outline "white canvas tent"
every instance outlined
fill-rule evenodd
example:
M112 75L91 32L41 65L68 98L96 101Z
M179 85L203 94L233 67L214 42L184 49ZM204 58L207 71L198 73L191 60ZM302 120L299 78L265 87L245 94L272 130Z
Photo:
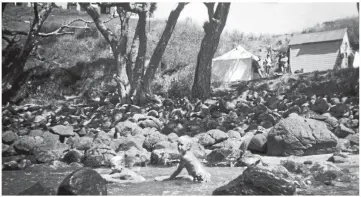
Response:
M358 51L357 51L354 56L353 67L355 68L360 67L360 56Z
M223 55L213 59L212 62L212 76L216 76L217 80L223 81L225 83L242 80L249 80L253 79L252 59L258 60L258 57L252 54L239 45L235 48Z

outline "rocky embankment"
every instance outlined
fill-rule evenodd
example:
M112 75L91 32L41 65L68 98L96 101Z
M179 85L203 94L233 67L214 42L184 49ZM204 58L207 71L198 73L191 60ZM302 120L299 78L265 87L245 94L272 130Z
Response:
M227 90L215 92L213 98L203 101L189 102L188 99L171 100L156 96L150 100L147 106L141 107L134 105L116 105L105 102L95 102L84 104L76 100L60 102L56 104L43 106L32 104L17 106L9 105L3 106L2 117L3 125L2 144L3 170L23 169L32 164L44 163L64 166L69 165L93 167L109 166L110 159L117 155L125 155L127 166L140 165L174 165L179 158L176 141L179 136L188 135L195 140L191 151L207 166L247 166L260 162L260 154L271 156L282 156L295 155L299 156L329 153L340 153L333 156L330 161L340 163L347 161L348 155L339 152L359 154L359 95L347 95L343 92L335 92L323 95L312 89L312 83L287 76L271 81L263 81L257 85L242 87L236 86L237 93ZM254 173L251 168L246 174ZM279 194L290 194L286 191Z

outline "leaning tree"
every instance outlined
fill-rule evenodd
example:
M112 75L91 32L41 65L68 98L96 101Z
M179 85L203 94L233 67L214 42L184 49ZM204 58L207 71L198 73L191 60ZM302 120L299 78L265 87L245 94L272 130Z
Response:
M209 97L211 93L211 69L213 56L217 49L219 43L220 37L226 23L230 7L230 3L218 3L215 11L214 12L215 3L204 3L208 9L208 13L209 21L205 22L203 26L205 33L204 37L202 41L200 50L198 54L197 63L194 81L192 88L192 97L195 98L204 99Z
M2 60L2 103L5 104L11 101L16 102L16 95L25 81L23 80L24 68L27 61L38 45L40 40L45 37L65 35L75 33L69 29L86 29L90 27L86 26L81 27L72 25L76 22L85 21L81 19L76 19L60 27L54 31L47 33L41 32L41 28L44 23L55 6L55 3L33 3L33 12L34 16L28 31L23 31L2 27L2 40L7 43L3 49ZM20 37L27 37L24 43L20 42ZM7 4L3 3L2 11L3 13Z
M164 52L181 12L187 3L179 3L171 12L168 18L166 26L160 39L150 59L147 69L145 69L145 58L147 46L146 23L146 18L148 15L153 13L156 8L156 3L100 3L101 6L115 6L118 14L121 26L120 32L113 32L105 26L96 8L89 3L80 3L81 7L85 10L92 19L96 26L110 46L114 57L117 68L117 72L115 79L118 84L118 90L120 97L121 103L126 103L133 102L137 104L143 104L148 95L152 94L150 87L151 83L154 78L155 73L159 65ZM138 15L138 21L132 43L130 48L128 50L127 45L129 38L129 20L132 14Z

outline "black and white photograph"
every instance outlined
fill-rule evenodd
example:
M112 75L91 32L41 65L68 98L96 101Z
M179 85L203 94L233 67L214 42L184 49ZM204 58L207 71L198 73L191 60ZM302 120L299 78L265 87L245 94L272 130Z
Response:
M101 1L81 2L30 2L2 1L2 79L2 132L2 183L0 188L2 196L23 195L47 196L51 195L152 196L270 195L283 196L359 196L359 90L359 67L361 63L359 51L359 1L351 1L232 1L228 2L204 1L179 2L173 0L154 2Z

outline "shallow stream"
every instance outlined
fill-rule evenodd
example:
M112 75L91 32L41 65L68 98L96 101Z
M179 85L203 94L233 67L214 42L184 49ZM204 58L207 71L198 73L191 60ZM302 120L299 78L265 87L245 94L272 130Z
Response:
M160 182L154 181L154 177L165 176L169 176L177 167L164 168L160 167L143 167L137 173L145 177L148 181L141 183L130 183L126 184L112 183L108 183L108 195L193 195L211 195L214 190L219 187L226 184L230 181L237 177L243 172L244 168L242 167L206 167L206 170L212 174L212 181L209 183L195 183L184 180L179 180ZM15 195L38 181L45 186L48 187L56 188L65 177L67 175L72 172L75 168L60 169L56 170L43 166L39 166L23 171L2 171L2 195ZM343 183L332 186L322 185L324 184L314 185L312 189L304 190L297 190L298 195L359 195L359 184L358 180L353 182ZM354 167L349 170L358 175L358 167ZM184 169L180 175L185 175L188 173Z

